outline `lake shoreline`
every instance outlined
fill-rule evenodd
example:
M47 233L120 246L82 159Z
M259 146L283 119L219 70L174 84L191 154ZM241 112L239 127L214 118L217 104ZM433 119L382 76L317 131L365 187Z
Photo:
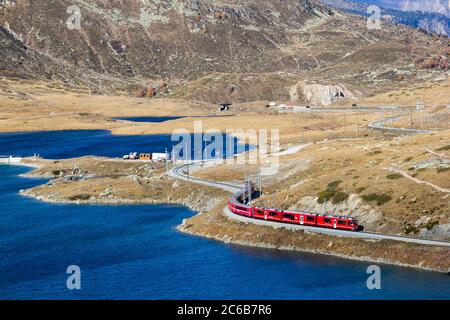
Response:
M440 263L436 258L449 253L448 249L406 244L390 241L378 242L317 235L300 232L293 233L282 228L276 229L269 227L255 226L233 221L220 214L220 210L226 205L227 193L213 188L196 186L196 192L190 192L180 195L172 190L188 189L192 184L165 177L163 171L158 171L152 182L157 181L161 189L158 195L151 194L140 198L128 198L124 196L125 190L119 188L114 197L103 197L97 193L90 193L91 183L95 183L102 179L87 179L83 181L66 181L62 178L54 179L45 184L19 192L23 196L30 197L40 201L52 203L79 205L159 205L164 204L184 206L198 213L182 222L176 229L184 233L211 239L225 243L252 247L319 254L363 262L379 263L442 273L450 273L450 266ZM80 194L73 191L61 194L70 184L75 185L80 184L90 199L68 200ZM32 171L26 174L27 177L49 178L50 174L41 174L53 170L52 165L37 164L39 175ZM392 256L370 254L372 249L380 250L381 246L386 250L390 247L398 251ZM309 242L307 246L288 243L293 236L297 239L302 237ZM434 254L421 258L420 253L433 250ZM351 247L352 254L343 253L341 247ZM122 177L115 180L119 186L123 180L128 184L130 180ZM248 235L242 236L249 233L254 235L259 241L250 241ZM276 232L277 242L263 240L274 236ZM110 184L112 180L105 180L103 184ZM410 255L416 258L404 258Z

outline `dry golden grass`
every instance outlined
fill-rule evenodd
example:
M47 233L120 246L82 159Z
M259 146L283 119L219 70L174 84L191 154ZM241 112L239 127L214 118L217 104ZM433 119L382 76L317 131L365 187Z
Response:
M429 81L396 90L386 92L370 97L362 97L359 102L362 105L395 105L399 106L412 107L416 106L417 99L421 101L427 106L431 106L432 107L450 104L450 79L446 79L441 81Z
M175 115L184 116L189 115L194 116L208 114L211 108L204 104L174 100L167 100L139 98L132 98L124 96L106 96L90 95L84 92L80 93L49 87L44 83L28 83L0 80L0 132L28 131L76 129L110 129L138 125L121 121L115 121L110 118L119 117L160 116L171 116Z
M185 204L199 211L210 209L209 205L214 204L214 200L222 197L226 194L218 189L199 186L192 188L190 183L170 179L164 175L164 166L160 164L119 161L101 158L86 157L86 158L53 161L37 159L38 160L28 159L24 162L40 167L30 173L29 175L56 178L51 183L38 186L26 191L24 194L48 201L55 202L106 203L126 203L130 204L147 203L178 203ZM75 165L86 174L83 179L74 179L72 172Z
M450 209L449 192L442 192L429 185L416 183L412 178L433 184L443 189L450 190L450 171L431 167L425 170L410 170L416 164L435 160L441 157L426 151L431 150L449 158L449 150L436 151L450 144L450 130L432 135L410 136L384 140L372 137L343 141L331 141L314 144L292 155L281 157L280 170L275 176L264 178L264 195L257 203L263 206L276 208L305 210L300 200L306 197L312 197L313 203L320 193L326 191L329 184L334 181L341 181L337 190L349 196L353 194L361 198L368 195L389 196L390 200L379 205L375 202L363 203L381 214L365 225L368 230L392 233L406 233L408 225L413 225L423 217L443 224L450 223ZM209 168L193 174L206 179L225 181L242 181L245 172L249 176L253 176L253 181L257 183L258 166L223 165L217 168ZM410 178L400 176L391 171L391 168L405 172ZM336 213L349 214L356 213L345 210ZM327 199L330 201L329 210L333 210L332 199ZM358 212L363 220L365 212Z
M286 249L327 254L365 261L388 263L411 266L448 272L450 265L450 249L442 247L434 247L387 241L362 241L358 239L334 237L299 231L293 231L243 223L229 220L222 214L222 210L225 205L225 200L213 210L189 219L179 228L181 231L210 238L229 243L234 243L244 245L260 246L268 248Z
M2 103L0 111L0 131L16 131L70 129L110 129L117 134L149 134L170 133L182 127L193 132L195 121L202 121L202 130L279 129L281 150L308 143L313 145L297 153L282 157L279 174L264 180L265 194L260 203L271 207L303 209L300 200L306 197L316 197L325 191L330 182L341 181L337 190L343 194L361 197L388 195L390 199L384 203L369 202L364 204L380 214L366 224L368 230L398 233L406 233L411 224L421 226L420 218L441 224L450 223L450 206L447 193L417 181L427 182L441 188L450 188L450 171L429 168L425 170L410 170L412 165L442 157L426 150L439 153L448 159L448 150L436 151L450 144L450 132L446 131L435 134L394 138L390 135L366 129L367 124L375 120L394 115L390 113L278 114L263 109L261 102L237 105L237 114L231 113L229 117L185 118L158 124L111 121L111 117L133 116L210 115L212 110L204 105L162 100L143 100L134 98L89 96L83 93L72 93L46 87L45 84L21 84L12 82L7 84L10 91L26 92L24 96L11 96L3 91L0 97ZM75 196L84 189L97 193L107 185L117 185L119 192L116 196L135 200L161 198L164 194L164 187L160 193L132 182L127 190L128 175L140 177L145 170L130 164L114 163L103 160L99 168L81 163L87 171L106 177L103 181L71 182L58 182L57 187L47 186L41 188L42 194L67 191L67 195L57 196L63 199ZM193 173L199 177L225 181L242 181L244 170L248 176L257 172L258 166L224 166ZM401 170L411 178L392 176L392 169ZM61 167L61 162L48 166L54 171ZM69 170L74 162L66 161L62 166ZM197 189L187 184L186 189L195 193ZM444 96L436 93L437 101L442 101ZM364 212L358 212L364 220ZM343 137L344 141L333 141ZM246 136L236 134L240 139ZM352 214L343 210L342 214ZM101 173L102 165L106 169Z

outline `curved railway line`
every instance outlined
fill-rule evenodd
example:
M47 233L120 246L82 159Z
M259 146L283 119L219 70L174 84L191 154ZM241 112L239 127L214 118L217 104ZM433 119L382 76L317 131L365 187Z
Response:
M368 240L385 240L398 241L426 245L430 245L450 247L450 242L446 241L433 240L409 237L405 236L368 232L355 232L306 226L290 224L286 224L277 222L255 219L234 214L226 206L223 210L224 215L233 220L260 225L268 226L276 228L282 228L290 230L304 230L310 232L335 236L352 238L356 238ZM187 175L186 171L187 171L188 164L184 164L171 169L168 173L170 177L206 186L215 187L229 192L233 194L242 191L242 187L234 184L219 182L196 178ZM204 161L191 164L188 166L199 166L209 161Z
M370 232L354 232L341 230L320 228L309 226L292 224L288 224L277 222L257 219L239 215L232 213L227 206L223 211L224 215L230 219L246 223L268 226L276 228L283 228L293 230L302 230L310 232L342 237L357 238L368 240L387 240L426 245L450 247L450 241L434 240L410 237L398 235L386 234ZM208 162L213 162L216 160L208 160L189 164L184 164L171 169L167 174L174 178L206 186L218 188L234 194L242 191L243 187L238 185L222 182L213 181L192 177L187 174L188 168L198 167ZM378 120L369 124L369 128L379 130L421 134L434 132L435 131L387 127L386 123L393 122L403 116L396 116L385 119Z

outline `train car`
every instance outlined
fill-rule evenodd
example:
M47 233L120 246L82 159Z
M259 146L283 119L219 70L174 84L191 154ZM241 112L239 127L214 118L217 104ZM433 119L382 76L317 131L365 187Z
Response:
M254 208L253 209L253 217L257 219L264 220L266 220L266 214L265 209L256 207Z
M338 217L326 215L318 215L317 218L317 224L315 224L319 227L326 228L338 229L342 230L355 231L359 230L359 226L357 220L352 218L346 217Z
M240 215L249 217L253 217L253 208L244 204L240 203L237 196L232 196L234 197L230 198L228 206L231 212Z
M300 223L302 225L313 226L317 226L317 214L309 213L302 213L302 215Z
M234 205L232 209L232 212L239 215L243 216L252 217L251 210L251 208L246 206L240 205Z
M358 231L362 229L357 220L349 217L341 217L302 212L282 211L276 209L272 209L257 207L252 207L243 203L242 196L244 192L242 191L230 198L228 205L230 211L235 214L252 218L262 220L301 225L324 228L336 229L350 231Z
M279 214L281 218L281 222L285 223L294 224L299 224L299 216L301 216L297 213L284 211L280 211Z
M288 211L283 211L283 217L282 221L287 223L303 225L312 226L316 226L316 220L317 214L305 213L294 212Z
M266 212L267 220L270 221L280 222L282 221L282 217L281 212L275 209L266 209L265 212Z

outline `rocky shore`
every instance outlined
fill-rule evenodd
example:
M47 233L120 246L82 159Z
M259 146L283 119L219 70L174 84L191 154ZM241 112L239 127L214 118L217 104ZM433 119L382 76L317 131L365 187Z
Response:
M227 201L224 201L211 211L185 220L177 229L183 232L193 235L200 236L230 244L262 248L304 252L321 254L378 264L386 264L413 268L450 274L450 249L443 247L435 247L397 242L384 240L380 241L335 237L303 231L294 231L281 228L275 228L250 224L230 220L221 213Z
M179 231L192 235L205 237L226 243L263 248L315 253L374 263L388 264L446 273L450 273L450 249L443 247L436 247L403 243L392 241L366 241L358 239L335 237L304 232L243 223L230 220L221 213L226 204L228 196L227 192L213 188L195 185L182 181L174 180L165 176L163 168L135 163L116 163L107 159L89 158L84 159L53 161L39 160L35 165L37 169L29 173L30 176L53 177L48 183L26 190L21 190L22 195L48 202L75 204L157 204L166 203L183 205L199 213L191 218L187 219L178 227ZM83 173L83 177L73 177L71 169L75 160L79 165L78 170ZM116 166L121 166L120 175L105 176L105 172L117 172Z

